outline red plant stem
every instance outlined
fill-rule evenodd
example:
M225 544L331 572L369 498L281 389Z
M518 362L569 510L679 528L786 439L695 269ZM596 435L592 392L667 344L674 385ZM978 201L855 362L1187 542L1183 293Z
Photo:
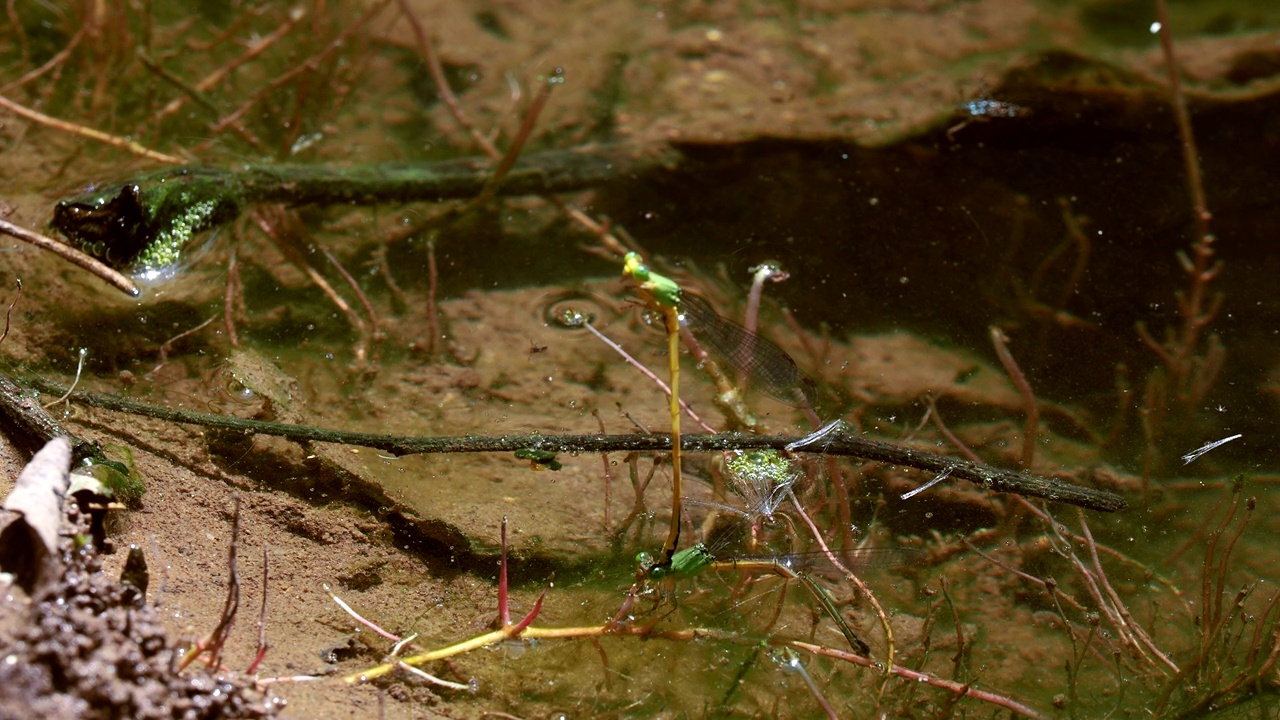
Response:
M602 466L602 471L605 482L604 489L603 530L608 534L610 527L610 520L611 492L613 479L608 454L607 452L601 452ZM601 435L607 434L604 422L600 414L598 409L592 409L592 414L596 418Z
M484 153L494 160L499 160L503 155L490 140L476 127L460 104L444 73L442 65L433 43L427 40L425 33L408 0L398 0L401 11L408 21L415 37L419 50L426 62L441 101L449 111L459 126L466 130Z
M277 41L286 35L305 15L305 10L294 10L273 32L252 43L243 54L214 71L194 85L195 90L206 92L215 86L232 71L266 51ZM156 114L154 120L159 121L177 112L187 100L187 96L180 96L172 100Z
M1216 600L1215 615L1221 615L1221 604L1228 573L1228 564L1235 546L1250 521L1252 513L1255 508L1255 498L1251 497L1245 501L1245 512L1232 536L1228 541L1218 560Z
M552 586L553 588L553 582L549 581L547 585L540 594L533 607L525 617L518 623L511 627L510 632L510 637L516 637L527 629L540 612L547 593Z
M263 660L270 646L266 638L266 628L269 568L269 552L268 545L264 543L263 550L262 604L258 624L258 637L257 652L254 659L245 671L246 676L254 674Z
M1023 432L1022 452L1020 464L1023 469L1030 469L1033 465L1039 417L1038 405L1033 391L1027 379L1020 369L1007 346L1008 338L999 327L991 326L990 331L991 339L1001 363L1022 397L1026 416Z
M428 283L427 312L428 338L426 350L429 355L434 354L439 333L437 297L438 285L438 269L435 248L434 236L427 241L428 257Z
M500 573L498 589L498 605L500 625L505 627L512 625L509 608L507 564L508 560L507 549L507 517L503 515L500 534L501 540Z
M0 94L6 93L13 89L21 86L37 78L62 64L70 55L86 34L87 26L82 24L78 31L73 36L65 47L41 66L28 72L16 80L0 87ZM21 24L15 21L14 26L21 33Z
M1195 141L1172 38L1166 0L1157 0L1157 18L1159 22L1158 34L1168 73L1173 107L1182 147L1185 169L1198 232L1197 243L1207 245L1213 241L1208 225L1212 217L1207 205Z
M372 5L364 15L337 36L319 52L257 90L236 110L219 121L212 129L215 134L219 133L248 113L257 103L302 73L313 70L327 57L346 46L347 40L371 21L388 5L390 0L383 0ZM205 148L212 144L213 140L207 140L194 148L193 153L197 154ZM180 164L180 160L173 164Z
M351 287L361 305L369 318L372 337L375 341L383 337L377 315L370 301L356 280L330 251L324 250L324 255Z
M1202 630L1201 657L1207 657L1212 640L1212 622L1221 615L1221 597L1224 578L1218 578L1216 584L1212 567L1219 541L1238 511L1240 502L1240 494L1237 489L1233 494L1232 502L1226 514L1216 530L1211 533L1206 544L1202 575L1201 602Z
M1188 295L1178 297L1184 321L1177 344L1170 341L1167 355L1172 355L1176 362L1172 363L1163 357L1173 376L1174 386L1180 393L1188 391L1187 384L1195 370L1193 360L1200 333L1216 315L1221 298L1210 301L1206 310L1207 283L1217 275L1221 265L1213 262L1215 237L1208 230L1212 215L1208 208L1198 154L1171 33L1166 0L1157 0L1158 33L1169 79L1172 105L1179 133L1188 187L1196 225L1196 238L1192 245L1190 259L1179 252L1179 259L1191 280ZM1151 346L1153 340L1145 336L1144 340Z
M1246 665L1252 666L1256 660L1258 652L1262 646L1262 635L1266 622L1280 597L1280 591L1273 593L1264 610L1257 618L1252 642L1250 652L1247 659ZM1273 642L1280 644L1280 638L1275 638Z
M543 84L527 111L521 125L490 179L480 194L469 203L469 207L479 207L492 199L518 158L533 129L538 118L544 108L552 90L562 79L557 67L557 72Z
M1043 718L1044 716L1032 709L1016 701L997 694L975 689L970 685L956 682L896 665L889 669L894 674L905 679L928 684L958 695L993 704L1029 718ZM873 667L877 662L850 652L794 640L786 644L813 654L841 660L866 667Z

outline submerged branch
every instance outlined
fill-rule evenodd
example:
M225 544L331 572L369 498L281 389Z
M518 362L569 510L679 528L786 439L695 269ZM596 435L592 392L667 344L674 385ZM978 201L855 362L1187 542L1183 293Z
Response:
M77 391L70 393L70 400L107 410L142 415L168 421L227 430L286 437L292 439L363 446L398 455L438 453L509 452L524 449L535 449L559 453L652 452L668 451L672 448L669 434L518 435L413 437L330 430L316 427L228 417L155 406L104 393ZM851 457L934 472L950 471L951 477L966 479L992 491L1014 493L1111 513L1128 507L1125 499L1114 493L1070 484L1024 472L1006 470L953 457L860 437L841 430L823 441L813 453ZM689 452L765 449L784 450L802 438L790 436L719 433L682 435L680 448ZM37 377L23 380L42 392L62 394L69 388Z
M96 259L76 249L21 226L0 219L0 233L10 236L51 252L79 267L86 270L130 296L136 297L141 293L133 281Z

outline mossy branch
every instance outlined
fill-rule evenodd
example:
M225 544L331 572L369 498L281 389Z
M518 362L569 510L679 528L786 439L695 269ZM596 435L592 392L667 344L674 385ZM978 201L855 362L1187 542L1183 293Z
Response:
M168 421L252 434L274 435L292 439L370 447L396 455L442 453L512 452L526 448L561 453L633 452L659 452L672 450L669 434L512 435L415 437L332 430L317 427L237 418L155 406L118 396L88 391L70 392L69 400L112 411L136 414ZM1127 507L1126 499L1114 493L1070 484L1024 472L1008 470L891 443L873 440L841 431L800 452L846 456L938 473L950 470L950 477L966 479L992 491L1018 494L1113 513ZM685 452L768 449L782 450L802 439L794 436L717 433L682 435L681 446ZM23 380L42 392L64 394L69 388L37 377Z

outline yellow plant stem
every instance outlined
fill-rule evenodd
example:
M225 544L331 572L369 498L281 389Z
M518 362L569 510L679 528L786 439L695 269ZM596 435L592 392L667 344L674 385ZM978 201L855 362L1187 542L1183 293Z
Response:
M669 564L678 545L681 526L682 498L682 476L679 389L679 340L680 330L678 310L672 307L662 307L668 334L670 400L669 407L670 416L672 449L671 453L672 471L672 513L669 533L665 543L663 563Z
M571 639L632 636L680 641L716 640L740 644L756 644L762 639L710 628L694 628L658 631L648 625L624 626L607 624L600 626L584 626L553 628L529 626L520 631L515 624L444 648L401 659L396 659L373 668L345 676L343 680L348 684L360 683L387 675L402 663L413 666L454 656L511 638L540 639ZM964 684L907 668L890 664L885 670L886 674L913 681L925 683L960 697L966 697L1009 709L1018 715L1031 718L1043 718L1040 713L1011 699ZM780 637L768 637L763 640L772 647L789 647L816 656L828 657L864 667L876 668L880 662L861 655L808 642Z
M734 636L712 629L696 629L655 631L648 626L614 626L610 625L549 628L530 626L521 631L517 630L517 624L489 632L446 647L403 658L397 658L381 665L345 676L343 680L348 683L361 683L381 677L389 673L402 663L411 666L415 666L459 655L510 639L569 639L606 636L610 635L655 637L676 640L694 640L705 637L730 639Z
M400 663L415 666L469 652L513 637L514 625L487 633L446 647L395 660L343 678L348 682L361 682L377 678L390 672ZM532 629L526 628L525 635Z

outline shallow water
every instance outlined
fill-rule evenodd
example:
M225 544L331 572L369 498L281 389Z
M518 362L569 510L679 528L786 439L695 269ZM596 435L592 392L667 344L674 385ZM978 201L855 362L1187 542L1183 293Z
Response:
M1198 716L1229 705L1246 717L1274 717L1275 567L1276 324L1273 235L1276 62L1273 14L1246 3L1174 4L1220 273L1204 285L1203 310L1223 298L1189 346L1188 379L1141 338L1186 331L1180 297L1198 290L1178 263L1196 239L1178 139L1145 6L1098 2L1076 8L993 0L851 11L801 5L755 21L746 8L585 3L568 14L551 4L477 12L463 4L420 7L467 113L505 149L538 85L558 66L565 69L527 151L621 141L677 149L677 162L616 178L567 202L628 232L655 266L741 321L753 265L777 259L792 277L766 287L760 327L818 383L822 419L841 417L874 437L958 455L960 442L991 464L1016 468L1024 451L1025 405L992 347L990 328L999 326L1039 402L1032 471L1123 493L1131 508L1115 516L1051 507L1059 532L1032 508L955 481L902 501L929 473L840 460L851 491L846 534L826 462L807 459L798 492L827 540L919 549L920 560L866 575L894 630L890 644L868 600L842 575L820 579L873 657L1006 697L1047 717ZM725 572L649 588L602 638L636 580L635 553L660 548L670 515L670 469L648 457L561 455L562 471L537 470L509 453L393 457L368 449L223 435L81 410L68 421L77 432L131 445L154 486L120 540L173 535L176 605L193 617L215 616L221 593L208 577L226 539L207 516L183 511L190 482L209 484L197 501L215 514L229 487L256 496L262 512L245 526L249 539L279 545L280 630L263 674L355 673L378 663L389 645L353 628L317 587L338 577L345 600L430 649L486 632L496 606L500 522L509 522L516 619L551 581L534 628L581 628L576 639L510 640L425 668L480 689L435 692L405 674L373 687L277 685L301 717L343 716L378 705L389 717L500 712L526 717L822 717L824 701L840 716L938 717L993 714L995 705L841 660L798 651L810 685L785 653L788 641L850 651L836 626L799 583ZM16 371L70 379L79 347L89 348L84 387L200 411L405 436L665 432L670 425L663 393L589 333L549 323L548 308L577 308L661 378L666 376L665 337L644 319L618 260L581 251L599 241L543 198L497 200L457 219L443 203L317 208L240 217L193 269L135 302L29 248L8 242L0 280L25 284L3 351ZM156 112L181 95L135 61L145 24L133 11L105 11L59 73L5 94L44 111L207 163L428 161L480 152L444 106L398 9L388 8L334 50L325 50L364 8L310 9L298 25L270 7L231 34L248 42L286 26L283 39L179 111L157 121ZM14 221L39 228L57 199L151 166L125 152L4 116L3 191ZM187 17L157 5L153 53L189 84L243 52L242 42L202 46L234 17ZM70 40L80 10L32 8L3 55L6 82L47 61ZM709 376L687 357L679 392L714 430L731 429ZM714 457L687 457L685 496L735 505ZM811 429L797 409L753 393L748 405L772 431L800 435ZM260 98L235 128L216 125L264 85L315 54L317 66ZM1027 111L960 124L980 91ZM1237 472L1257 506L1243 526L1244 500L1219 533ZM326 665L315 658L359 635L372 645ZM1179 455L1238 432L1243 436L1184 466ZM782 506L798 546L816 545L792 506ZM700 537L701 505L686 517L683 547ZM1094 565L1081 522L1107 550Z

